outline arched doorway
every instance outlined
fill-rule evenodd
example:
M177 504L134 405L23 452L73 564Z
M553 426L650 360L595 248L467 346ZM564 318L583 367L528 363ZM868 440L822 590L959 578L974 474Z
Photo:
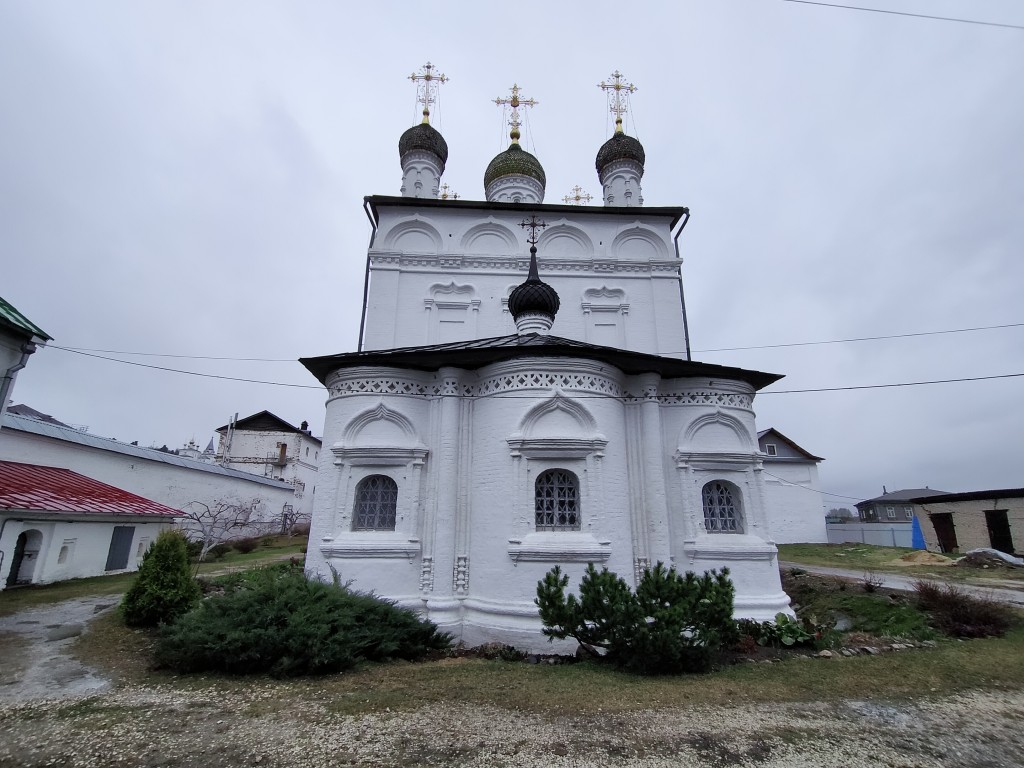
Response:
M6 586L10 587L19 584L27 584L32 582L42 545L42 533L34 529L21 532L17 539L12 559L11 568L7 576Z

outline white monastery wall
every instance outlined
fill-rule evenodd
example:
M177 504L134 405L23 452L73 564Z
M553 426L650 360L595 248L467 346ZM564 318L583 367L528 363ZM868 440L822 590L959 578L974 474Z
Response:
M44 437L5 426L0 432L0 459L49 466L63 467L179 510L195 500L208 504L219 499L231 499L246 502L256 498L262 501L262 516L264 520L280 520L283 504L293 502L293 492L290 486L272 484L268 481L238 477L203 470L208 464L196 461L196 469Z
M811 462L788 463L765 460L764 465L766 494L768 506L772 511L772 532L777 543L824 543L828 539L825 521L822 495L819 490L818 471L817 466Z
M238 470L290 483L295 488L292 503L301 520L308 521L311 516L317 476L317 468L321 446L318 442L301 434L278 431L237 430L233 433L229 456L225 465ZM223 457L226 445L226 434L221 432L218 443L217 456ZM280 446L284 443L286 464L280 465L275 463L280 456Z

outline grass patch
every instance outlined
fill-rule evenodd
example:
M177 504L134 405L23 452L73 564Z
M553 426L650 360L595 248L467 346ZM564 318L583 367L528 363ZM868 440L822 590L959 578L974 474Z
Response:
M839 544L778 544L779 560L800 564L841 568L863 572L874 571L912 576L927 576L950 580L985 584L993 580L1024 582L1024 568L981 568L921 565L894 565L893 561L907 554L920 551L908 548L875 546L866 544L843 543ZM943 553L943 557L953 560L959 559L962 555Z
M121 595L135 578L135 573L109 576L102 576L70 580L44 585L34 585L4 590L0 599L0 615L8 615L41 605L51 604L71 599L99 595Z

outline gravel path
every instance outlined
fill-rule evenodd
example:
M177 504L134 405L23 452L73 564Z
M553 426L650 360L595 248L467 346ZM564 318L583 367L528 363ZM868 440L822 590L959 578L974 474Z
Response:
M907 702L877 701L677 708L657 707L637 712L558 717L449 702L440 707L352 716L338 713L313 684L298 686L258 680L240 689L213 687L191 690L163 684L112 686L68 655L68 648L90 619L113 606L116 599L109 596L68 601L0 619L0 768L57 766L224 767L316 768L320 766L556 766L568 768L764 766L768 768L1019 768L1024 762L1024 692L979 692Z
M804 705L700 707L566 718L455 704L414 711L355 716L336 715L313 695L278 702L274 685L259 683L240 693L184 691L165 687L130 687L71 702L0 707L0 766L269 766L315 768L322 766L517 766L614 767L765 766L769 768L876 768L1019 768L1024 750L1024 695L1017 693L977 693L905 704L864 701Z

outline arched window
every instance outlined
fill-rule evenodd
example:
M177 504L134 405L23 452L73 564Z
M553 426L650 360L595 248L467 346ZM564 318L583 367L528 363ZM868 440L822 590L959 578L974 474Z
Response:
M356 489L353 519L353 530L395 530L396 514L398 491L397 485L393 479L384 475L371 475L360 481Z
M579 484L576 475L564 469L552 469L543 472L537 477L535 489L535 511L536 531L555 531L580 530Z
M703 489L703 505L706 531L710 533L743 533L743 526L741 502L739 491L733 484L720 481L713 481L706 484Z

